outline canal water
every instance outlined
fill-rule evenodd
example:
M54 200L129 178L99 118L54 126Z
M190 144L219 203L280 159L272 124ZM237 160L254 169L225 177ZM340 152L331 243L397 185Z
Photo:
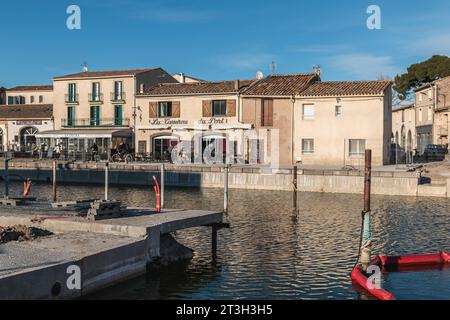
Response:
M363 294L357 293L351 283L349 275L357 257L361 222L362 196L334 194L300 193L298 199L300 209L298 215L292 212L292 194L287 192L230 190L230 204L227 219L232 228L219 231L217 260L213 261L211 255L211 228L198 228L175 233L177 240L196 251L192 261L175 265L159 270L150 270L146 275L104 290L89 297L93 299L351 299L368 298ZM450 250L450 201L442 198L372 197L374 253L392 255L430 253ZM382 279L384 287L393 292L398 299L450 299L450 270L389 274ZM175 208L221 210L223 205L223 195L221 189L171 189L166 191L166 207ZM129 206L154 206L154 195L149 188L111 187L109 197L121 200ZM103 186L67 186L58 187L59 200L102 198ZM51 185L42 184L33 186L32 195L51 199ZM19 192L22 186L14 183L11 192ZM0 182L0 193L4 190Z

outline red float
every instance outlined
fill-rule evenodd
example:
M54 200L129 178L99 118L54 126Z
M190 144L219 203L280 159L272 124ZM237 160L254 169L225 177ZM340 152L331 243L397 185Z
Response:
M378 256L373 259L371 265L376 265L383 271L403 271L407 270L411 271L418 270L425 268L442 268L450 265L450 253L443 252L436 254L413 255L397 256ZM379 300L394 300L395 298L393 294L383 289L377 289L369 288L369 280L366 274L359 267L355 267L352 272L351 276L352 280L369 293Z

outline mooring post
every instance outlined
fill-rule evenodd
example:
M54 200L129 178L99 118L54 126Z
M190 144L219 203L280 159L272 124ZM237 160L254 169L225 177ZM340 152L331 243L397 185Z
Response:
M53 198L53 202L56 203L57 201L57 165L56 160L53 161L52 170L53 175L52 184Z
M164 163L162 163L160 169L160 190L161 196L160 194L161 209L164 208L164 200L165 182L165 170Z
M297 197L298 181L298 168L299 167L295 166L293 168L293 208L295 212L298 211Z
M212 228L212 256L213 260L215 260L217 256L217 239L218 227L215 225L213 225Z
M363 225L360 252L359 262L363 269L366 270L370 264L371 260L371 195L371 170L372 150L366 150L365 155L365 163L364 186L364 209L362 213Z
M5 178L4 176L5 182L5 198L8 199L9 199L9 160L10 162L9 155L7 154L5 154L4 165L4 172Z
M105 200L108 200L109 196L109 162L106 162L105 165L105 196Z
M229 189L228 183L229 167L232 165L226 165L224 168L224 213L227 214L228 212L228 200L229 194L228 187Z

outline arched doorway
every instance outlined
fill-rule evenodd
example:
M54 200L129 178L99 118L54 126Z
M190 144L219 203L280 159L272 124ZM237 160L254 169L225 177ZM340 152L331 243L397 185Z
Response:
M411 130L408 131L407 142L407 151L410 152L412 151L412 135Z
M401 131L401 139L400 144L401 148L406 149L406 131L405 126L402 126Z
M32 145L36 143L36 139L35 135L40 131L36 128L34 127L26 127L20 130L20 145L22 150L25 151L31 151Z
M399 135L398 130L395 135L395 143L398 144L399 144Z
M177 146L180 140L178 136L175 136L168 134L164 135L159 135L152 138L152 142L153 160L168 161L172 158L171 157L172 150Z

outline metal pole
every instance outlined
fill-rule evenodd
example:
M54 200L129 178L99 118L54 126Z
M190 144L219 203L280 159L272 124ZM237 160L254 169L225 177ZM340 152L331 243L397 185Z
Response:
M364 210L363 212L365 213L370 211L370 204L371 198L370 200L371 194L371 169L372 151L370 150L366 150L365 155L365 177L364 182L365 180L364 187Z
M5 184L5 198L8 199L9 197L9 160L8 155L5 155L4 166Z
M297 200L298 178L298 168L299 167L295 166L293 168L293 205L294 211L297 211L298 209Z
M160 171L160 180L161 178L160 185L161 183L160 187L161 199L160 197L161 205L161 209L165 208L164 207L164 200L165 182L165 169L164 164L161 164Z
M52 189L53 191L53 202L55 203L57 200L57 166L56 161L53 161L52 171L53 171Z
M109 188L109 162L106 162L105 167L105 200L108 200Z
M228 213L228 199L229 195L228 188L228 182L229 166L225 166L224 169L224 213Z

